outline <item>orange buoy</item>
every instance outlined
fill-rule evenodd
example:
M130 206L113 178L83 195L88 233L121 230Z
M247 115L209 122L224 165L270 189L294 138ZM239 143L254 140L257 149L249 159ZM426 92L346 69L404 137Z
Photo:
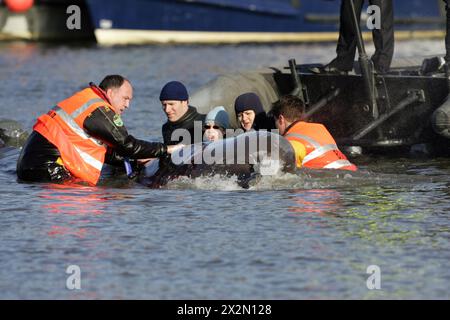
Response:
M30 9L33 5L34 4L34 0L5 0L6 5L10 11L15 12L17 13L26 11Z

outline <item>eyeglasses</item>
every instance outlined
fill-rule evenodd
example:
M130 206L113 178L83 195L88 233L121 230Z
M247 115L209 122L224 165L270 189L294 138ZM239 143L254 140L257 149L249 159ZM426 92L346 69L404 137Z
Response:
M204 129L220 129L220 127L216 125L206 125L205 124Z

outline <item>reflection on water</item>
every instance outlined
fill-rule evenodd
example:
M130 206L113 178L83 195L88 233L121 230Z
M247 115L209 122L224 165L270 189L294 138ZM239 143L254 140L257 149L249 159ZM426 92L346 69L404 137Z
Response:
M316 214L319 216L333 215L334 212L340 211L342 205L341 202L341 197L339 191L327 189L312 189L308 190L302 189L289 190L290 197L288 198L296 204L288 207L288 211L293 213L297 216L305 214Z
M71 216L68 225L52 225L48 234L52 236L71 235L79 237L85 237L88 229L85 227L97 223L96 216L100 216L105 214L115 202L125 200L133 200L134 196L129 194L124 190L120 192L116 189L112 192L107 188L91 187L68 183L66 184L43 184L42 189L38 192L37 197L43 200L41 208L47 220L66 221L56 216Z
M11 59L11 61L14 61L14 66L17 67L23 63L32 60L30 59L35 59L37 53L40 49L39 44L30 42L29 43L25 42L12 42L2 50L2 57L6 60L1 62L7 63L8 61L5 59Z
M120 233L115 230L115 224L120 215L129 212L125 203L129 201L134 201L135 196L125 189L117 189L82 186L75 184L42 184L35 197L39 199L39 209L42 226L46 226L45 234L49 238L41 240L54 248L49 255L53 256L63 254L59 267L54 273L61 272L69 265L76 265L80 267L83 275L82 282L84 289L80 292L67 290L64 295L56 298L79 299L98 299L102 297L92 284L100 282L111 272L103 269L110 264L115 265L120 259L119 255L124 253L123 248L117 251L116 246L110 240L116 236L120 237ZM113 299L123 299L127 296L112 284L111 289L115 289ZM107 239L106 243L101 240Z
M98 192L97 188L79 187L67 185L48 184L42 187L42 190L37 197L44 199L44 203L41 207L43 212L58 215L64 215L79 216L78 220L71 219L67 225L56 225L52 224L50 230L46 233L52 237L73 236L81 238L85 238L88 230L85 226L90 224L92 216L103 214L106 208L105 199L104 195ZM52 222L52 215L45 215L48 222Z
M98 193L98 189L93 187L82 187L76 188L75 186L54 184L45 185L39 197L46 200L49 204L43 205L43 209L50 213L58 214L81 215L81 216L102 214L105 208L104 201L107 201L104 194Z

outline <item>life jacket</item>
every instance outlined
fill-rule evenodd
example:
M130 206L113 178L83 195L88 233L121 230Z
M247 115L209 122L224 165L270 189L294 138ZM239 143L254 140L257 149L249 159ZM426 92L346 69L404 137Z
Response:
M39 117L33 129L41 134L59 150L63 164L73 177L78 178L93 185L97 185L104 162L107 146L88 135L83 126L85 119L96 109L102 106L113 108L106 100L101 98L94 90L99 90L96 88L87 88L60 102L46 114Z
M357 167L349 161L346 157L338 148L334 139L325 127L321 124L299 121L291 126L284 135L285 138L290 141L297 141L303 144L306 149L306 155L303 159L302 164L303 167L317 169L336 169L356 171Z

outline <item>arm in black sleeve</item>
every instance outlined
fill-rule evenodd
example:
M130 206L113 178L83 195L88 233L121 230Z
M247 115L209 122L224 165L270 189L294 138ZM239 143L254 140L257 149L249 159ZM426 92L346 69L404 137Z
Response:
M114 148L111 148L109 146L105 156L105 163L116 167L120 167L125 168L124 163L125 157L122 156L117 153ZM133 171L138 171L145 165L138 162L138 159L130 159L129 163L132 167Z
M91 136L100 140L106 143L113 148L117 155L134 159L142 159L165 156L167 153L167 146L164 144L156 142L150 142L139 140L128 134L126 129L121 122L120 117L117 118L116 113L110 109L105 107L100 107L95 110L84 120L84 128Z
M105 157L105 163L115 166L123 166L124 164L125 157L122 156L117 153L114 148L108 147L107 150Z

